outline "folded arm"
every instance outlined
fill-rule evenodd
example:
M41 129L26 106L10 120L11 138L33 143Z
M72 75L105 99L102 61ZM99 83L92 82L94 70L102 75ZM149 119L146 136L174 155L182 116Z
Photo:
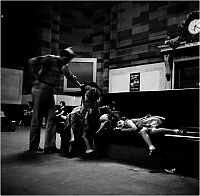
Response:
M45 56L40 56L32 58L28 60L29 71L34 77L38 77L38 73L41 67L40 68L41 64L40 64L42 59L50 55L43 55Z

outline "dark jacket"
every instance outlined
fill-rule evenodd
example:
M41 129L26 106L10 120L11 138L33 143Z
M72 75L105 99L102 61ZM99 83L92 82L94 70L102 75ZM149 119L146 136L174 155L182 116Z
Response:
M46 55L44 56L36 57L29 60L29 69L31 72L34 78L35 78L34 85L39 83L41 82L49 85L53 87L54 87L57 85L58 85L61 75L63 75L64 74L67 79L76 84L77 82L77 78L69 69L68 65L63 65L61 60L59 56L51 55Z

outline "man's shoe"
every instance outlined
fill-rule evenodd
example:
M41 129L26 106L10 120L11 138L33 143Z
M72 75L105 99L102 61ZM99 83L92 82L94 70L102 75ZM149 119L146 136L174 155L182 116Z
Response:
M87 159L95 159L96 157L96 152L94 151L90 151L92 152L86 153L85 154L84 158Z
M180 129L182 130L176 129L175 132L176 130L176 134L181 135L186 135L187 134L187 130L185 129Z
M77 156L74 152L70 152L65 154L67 158L75 158Z
M28 151L37 152L42 152L44 150L42 148L38 147L30 147Z
M56 148L57 147L48 147L44 148L44 153L58 153L63 152L61 150Z
M56 147L51 149L51 153L59 153L63 152L59 149L57 149Z

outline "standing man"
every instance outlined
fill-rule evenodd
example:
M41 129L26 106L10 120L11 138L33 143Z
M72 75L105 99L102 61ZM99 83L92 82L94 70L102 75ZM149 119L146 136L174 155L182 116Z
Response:
M32 89L33 111L31 123L29 149L31 151L43 151L39 146L40 142L41 123L44 116L47 117L47 122L45 135L44 152L47 153L54 153L59 151L56 147L56 119L55 110L54 89L58 83L62 73L68 79L75 84L80 87L80 83L78 82L77 78L69 69L67 64L75 57L75 54L70 46L62 51L60 56L50 55L41 56L29 59L29 68L31 72L35 79Z

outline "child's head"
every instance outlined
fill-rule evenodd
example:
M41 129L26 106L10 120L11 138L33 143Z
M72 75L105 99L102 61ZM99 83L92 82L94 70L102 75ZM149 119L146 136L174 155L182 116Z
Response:
M119 128L123 128L124 126L124 122L125 124L124 120L119 120L117 123L117 127Z
M60 105L63 106L65 106L65 102L64 101L60 101Z

